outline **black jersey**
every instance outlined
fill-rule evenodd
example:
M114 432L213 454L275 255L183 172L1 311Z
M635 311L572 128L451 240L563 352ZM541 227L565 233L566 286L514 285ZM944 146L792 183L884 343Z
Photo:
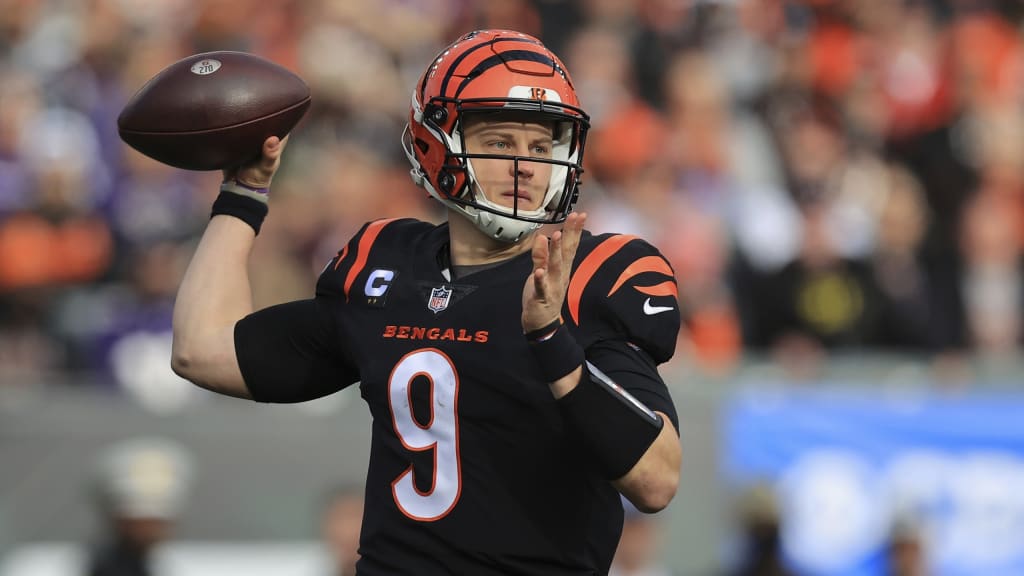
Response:
M443 275L448 228L408 219L378 221L365 225L320 275L315 300L278 307L276 315L287 320L263 321L276 313L272 307L243 319L236 330L236 350L246 383L256 401L298 402L332 392L357 381L372 414L373 427L358 571L362 575L606 574L621 532L622 508L617 491L597 471L566 434L553 396L539 375L521 328L521 293L533 266L529 252L452 282ZM676 285L670 266L652 246L631 236L583 234L562 315L591 361L639 399L676 422L674 406L655 366L672 356L679 327ZM291 378L273 377L287 365Z

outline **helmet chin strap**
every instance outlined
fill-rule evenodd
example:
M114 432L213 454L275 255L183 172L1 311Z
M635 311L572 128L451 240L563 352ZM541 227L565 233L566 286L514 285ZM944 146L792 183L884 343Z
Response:
M487 236L506 243L517 243L543 224L518 220L511 217L497 214L448 201L442 200L445 204L468 219Z

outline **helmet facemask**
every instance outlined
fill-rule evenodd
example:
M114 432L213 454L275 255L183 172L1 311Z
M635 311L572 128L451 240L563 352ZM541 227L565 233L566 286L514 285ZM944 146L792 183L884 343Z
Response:
M421 114L422 124L446 149L445 162L434 184L416 161L411 132L407 130L404 147L413 167L413 178L433 196L471 221L488 236L506 242L517 242L542 225L564 221L578 198L578 188L583 170L580 162L587 128L586 116L577 109L557 103L515 98L450 100L435 98L427 108L435 110L454 105L459 118L448 135L429 115ZM465 130L467 117L474 118L547 124L552 125L552 144L550 157L520 156L509 154L467 153ZM538 208L533 210L521 209L516 201L509 207L498 203L480 183L473 161L492 159L513 162L515 192L520 192L520 166L548 164L551 168L543 199Z

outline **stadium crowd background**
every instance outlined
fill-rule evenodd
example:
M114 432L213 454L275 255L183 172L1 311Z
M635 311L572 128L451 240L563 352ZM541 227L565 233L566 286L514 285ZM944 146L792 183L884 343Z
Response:
M501 0L0 0L0 393L50 386L122 392L152 409L168 410L201 396L169 371L170 323L174 292L218 190L219 174L179 171L144 158L120 143L115 120L126 100L150 77L175 60L197 52L231 49L257 53L297 71L312 87L314 106L292 138L252 266L257 306L308 296L319 270L354 231L368 219L403 216L440 220L438 205L412 184L399 142L415 77L439 48L466 30L488 27L516 28L543 38L567 63L592 122L581 207L591 213L590 229L638 234L658 245L676 268L686 324L670 369L702 381L729 381L755 357L790 381L813 381L850 354L870 353L875 362L853 361L860 379L874 379L879 357L914 362L929 381L978 382L991 369L1002 379L1020 383L1024 311L1024 53L1022 4L1009 0Z
M0 371L6 384L27 385L39 375L73 374L130 388L133 380L164 369L173 293L217 191L217 173L191 173L164 167L126 148L117 137L116 118L123 104L148 78L179 57L210 50L250 50L295 70L311 85L315 105L295 133L274 191L271 217L253 259L258 306L306 296L319 269L353 231L367 219L405 215L437 220L440 212L410 181L398 141L416 74L441 46L466 29L510 26L539 36L565 59L592 120L582 206L592 214L590 229L640 234L659 246L676 268L686 323L677 360L708 374L727 375L749 355L763 353L781 366L813 371L829 353L855 350L906 354L962 369L965 357L1015 358L1022 343L1024 212L1024 63L1020 3L976 0L724 1L646 0L419 0L415 2L388 0L2 0L0 4Z

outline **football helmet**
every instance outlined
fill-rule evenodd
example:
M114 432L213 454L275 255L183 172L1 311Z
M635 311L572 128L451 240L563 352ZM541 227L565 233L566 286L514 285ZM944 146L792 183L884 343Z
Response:
M578 198L584 146L590 120L580 106L570 77L561 61L536 38L519 32L507 30L483 30L466 34L446 48L431 62L413 90L409 122L403 134L403 147L412 165L411 174L415 182L451 209L468 218L488 236L506 242L517 242L542 224L563 222ZM550 158L542 159L526 156L467 153L464 131L466 115L504 111L526 112L531 121L550 122L554 129ZM520 209L515 202L511 208L494 202L474 176L473 162L475 158L505 159L515 162L517 175L520 163L541 162L551 164L551 174L542 203L537 210Z

